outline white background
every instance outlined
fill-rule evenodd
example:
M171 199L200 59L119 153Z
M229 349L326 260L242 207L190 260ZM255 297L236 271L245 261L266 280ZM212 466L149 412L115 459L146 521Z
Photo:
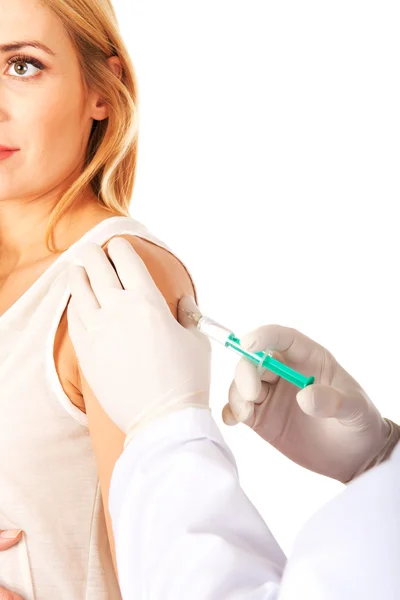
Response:
M194 278L202 311L240 335L262 324L275 323L294 327L325 346L362 385L384 415L400 422L398 385L399 361L399 246L398 225L400 130L399 18L397 2L281 0L277 1L189 0L114 0L119 22L138 74L140 99L140 143L137 181L130 211L181 258ZM213 343L212 411L237 459L242 485L287 553L297 532L309 516L343 488L338 482L310 473L290 462L243 425L228 429L220 417L238 357Z

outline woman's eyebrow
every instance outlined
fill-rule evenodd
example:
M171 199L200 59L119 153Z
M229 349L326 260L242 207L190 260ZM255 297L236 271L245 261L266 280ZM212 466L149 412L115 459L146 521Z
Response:
M40 49L51 55L55 56L55 53L43 43L35 40L31 41L18 41L0 45L0 52L3 53L17 51L24 47L30 46L35 48Z

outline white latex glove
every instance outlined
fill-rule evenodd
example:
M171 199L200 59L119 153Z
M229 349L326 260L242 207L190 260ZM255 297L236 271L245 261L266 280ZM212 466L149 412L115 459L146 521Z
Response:
M266 369L261 376L256 366L243 357L238 362L234 379L229 389L229 403L224 407L222 415L224 422L229 425L243 422L290 459L308 469L346 483L370 466L376 456L385 449L391 430L391 424L384 420L363 389L338 363L328 350L296 330L278 325L267 325L248 333L240 339L243 348L255 352L272 349L276 358L306 376L315 375L315 383L302 390Z
M86 244L78 256L84 266L70 265L69 284L71 296L67 314L70 337L84 376L102 407L119 428L128 435L125 446L135 432L156 418L169 412L190 407L209 408L211 349L209 341L184 317L185 327L175 320L167 303L155 284L144 263L128 242L122 238L114 238L108 244L108 252L117 272L101 247L93 243ZM188 296L180 300L187 310L197 310L194 300Z

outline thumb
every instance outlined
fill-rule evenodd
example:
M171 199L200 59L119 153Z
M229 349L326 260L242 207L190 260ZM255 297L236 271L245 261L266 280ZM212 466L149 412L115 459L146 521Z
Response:
M239 422L234 415L231 407L229 403L228 403L223 407L221 415L224 423L225 425L232 426L237 425Z
M313 384L305 388L298 392L296 397L298 404L304 413L314 417L323 418L335 418L343 420L350 417L354 417L355 413L358 412L357 399L331 386L327 386L320 384Z
M14 545L20 541L22 537L22 530L15 529L17 530L0 530L0 551L6 550Z

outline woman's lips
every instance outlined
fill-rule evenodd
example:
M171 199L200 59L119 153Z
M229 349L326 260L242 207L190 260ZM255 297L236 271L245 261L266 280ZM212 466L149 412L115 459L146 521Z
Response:
M3 160L10 157L16 152L19 150L2 150L0 147L0 160Z

